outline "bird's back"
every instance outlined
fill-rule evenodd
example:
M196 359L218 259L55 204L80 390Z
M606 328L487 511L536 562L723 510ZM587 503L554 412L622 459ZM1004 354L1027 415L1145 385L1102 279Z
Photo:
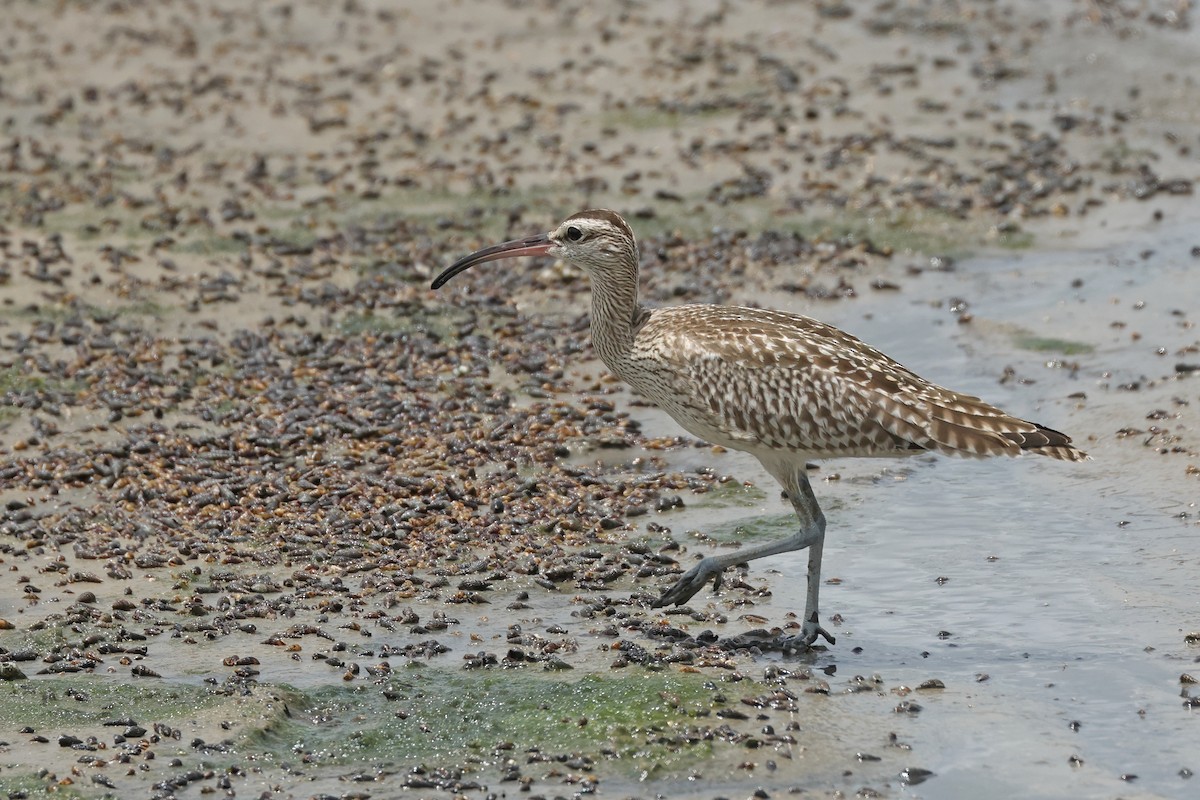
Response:
M925 380L881 352L838 328L802 315L741 307L693 305L651 311L642 321L627 357L608 365L637 392L663 408L692 434L714 443L755 453L797 452L814 458L845 456L897 456L927 450L968 457L1017 454L1024 450L1064 460L1081 461L1087 456L1071 445L1067 435L1009 415L975 397L960 394Z

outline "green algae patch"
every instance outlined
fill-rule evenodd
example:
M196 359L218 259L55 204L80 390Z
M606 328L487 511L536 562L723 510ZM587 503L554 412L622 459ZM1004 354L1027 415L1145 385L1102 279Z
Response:
M849 247L864 246L881 253L925 254L963 258L982 248L996 246L1008 249L1026 249L1034 245L1034 236L1019 229L997 226L989 227L981 221L960 218L934 209L873 212L840 208L815 208L810 210L782 213L772 203L754 198L740 199L737 204L715 208L707 206L702 195L688 195L679 203L659 205L653 218L630 220L643 242L658 237L679 235L693 239L711 236L714 229L741 230L751 237L769 233L799 236L813 243L838 243Z
M192 715L229 701L206 687L175 684L153 685L148 682L119 682L93 676L34 680L0 685L0 725L8 728L30 726L38 730L75 730L119 719L165 721Z
M1014 337L1014 344L1021 349L1037 352L1045 352L1058 353L1064 355L1079 355L1092 353L1095 349L1093 345L1087 343L1051 337L1043 337L1030 334L1022 334Z
M41 392L58 393L73 393L82 389L85 384L76 380L65 380L31 374L18 367L11 367L6 369L0 369L0 397L10 393L18 395L32 394Z
M931 209L897 211L886 213L870 213L859 211L836 210L830 214L817 214L802 216L793 229L809 240L817 241L868 244L885 252L950 256L960 258L972 252L988 240L988 230L981 224Z
M722 483L716 483L703 494L698 496L696 504L705 507L754 507L760 505L767 499L767 492L755 485L747 485L733 480Z
M288 716L288 700L269 687L227 689L146 679L129 681L110 676L78 675L39 678L0 685L0 730L14 732L0 751L0 797L145 797L150 782L191 771L211 777L259 756L244 746ZM120 762L152 765L135 773Z
M707 532L715 541L734 541L745 542L761 538L766 539L784 538L796 532L798 523L794 512L772 515L765 515L748 518L725 524L711 527Z
M663 129L675 130L692 125L701 120L709 120L722 117L733 117L738 113L738 109L730 105L712 102L708 103L698 103L688 107L673 108L660 104L653 106L631 106L604 112L597 117L601 127L616 127L626 130L639 131Z
M712 684L699 674L630 672L615 676L592 674L566 681L562 673L533 672L529 672L449 673L442 670L407 671L378 686L324 687L291 698L292 717L259 734L254 746L267 750L282 750L326 766L370 763L374 769L406 768L413 764L495 764L511 756L523 762L533 753L555 761L575 759L580 765L613 760L635 770L702 757L711 750L710 742L684 748L699 717L707 717L714 705Z
M247 245L245 241L231 236L209 235L184 239L172 246L172 252L205 256L211 256L241 253L247 251Z
M356 336L367 334L395 334L416 333L441 337L453 336L460 327L472 318L458 309L440 309L432 313L416 315L408 314L379 314L372 311L347 313L337 320L336 329L342 334Z
M381 315L368 311L360 313L349 313L340 318L337 323L337 330L347 335L376 334L402 332L408 332L418 327L415 323L396 316Z
M0 796L25 800L41 800L45 798L54 798L54 800L70 800L98 796L98 790L86 792L69 785L62 785L48 776L39 776L32 772L26 773L7 773L0 776ZM103 796L112 797L111 793Z

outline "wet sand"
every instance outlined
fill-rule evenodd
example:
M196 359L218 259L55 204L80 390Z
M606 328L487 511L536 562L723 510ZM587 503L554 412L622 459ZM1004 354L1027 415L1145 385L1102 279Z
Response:
M0 789L32 796L653 796L1186 797L1195 791L1200 559L1197 552L1200 221L1193 195L1200 136L1199 42L1183 5L987 4L661 4L604 11L584 4L455 3L261 6L170 3L10 7L1 64L0 241ZM647 302L748 302L811 314L850 330L930 378L1071 434L1093 462L908 460L824 462L813 481L829 521L821 605L838 645L795 655L778 651L803 605L804 554L765 559L679 610L651 611L648 603L700 554L790 531L789 509L755 461L696 442L606 378L587 341L586 284L561 264L492 264L434 294L429 277L480 243L542 230L587 205L620 209L640 233Z

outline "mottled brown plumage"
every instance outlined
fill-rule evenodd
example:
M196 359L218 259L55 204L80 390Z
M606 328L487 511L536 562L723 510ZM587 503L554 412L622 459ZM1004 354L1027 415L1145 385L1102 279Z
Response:
M629 362L617 373L662 407L681 406L681 412L671 414L698 437L751 452L760 447L795 452L810 458L896 456L926 449L968 458L1018 454L1023 449L1069 461L1084 458L1065 435L1005 413L979 399L934 385L855 337L828 324L804 316L768 310L718 306L696 305L651 311L637 333ZM644 380L643 375L663 369L668 383Z
M805 473L807 459L837 457L897 457L925 451L975 458L1028 452L1068 461L1086 460L1067 435L1005 413L979 399L935 385L848 333L806 316L762 309L703 305L647 310L638 303L638 253L632 230L617 213L604 209L584 211L567 218L554 232L485 248L455 263L434 280L433 289L474 264L506 257L549 254L579 266L592 278L592 345L607 367L639 394L667 411L681 426L700 439L753 454L785 489L801 523L801 531L785 540L726 555L705 558L655 601L654 606L685 603L711 579L718 585L725 567L788 550L809 548L808 584L804 628L796 642L810 646L819 635L834 641L819 625L818 595L825 522Z

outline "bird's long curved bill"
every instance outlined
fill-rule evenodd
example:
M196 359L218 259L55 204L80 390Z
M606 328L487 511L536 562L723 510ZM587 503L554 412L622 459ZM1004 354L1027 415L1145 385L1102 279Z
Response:
M506 242L481 249L457 261L446 269L433 280L431 288L436 290L456 275L478 264L495 260L514 257L542 255L546 254L552 245L547 233L540 235Z

